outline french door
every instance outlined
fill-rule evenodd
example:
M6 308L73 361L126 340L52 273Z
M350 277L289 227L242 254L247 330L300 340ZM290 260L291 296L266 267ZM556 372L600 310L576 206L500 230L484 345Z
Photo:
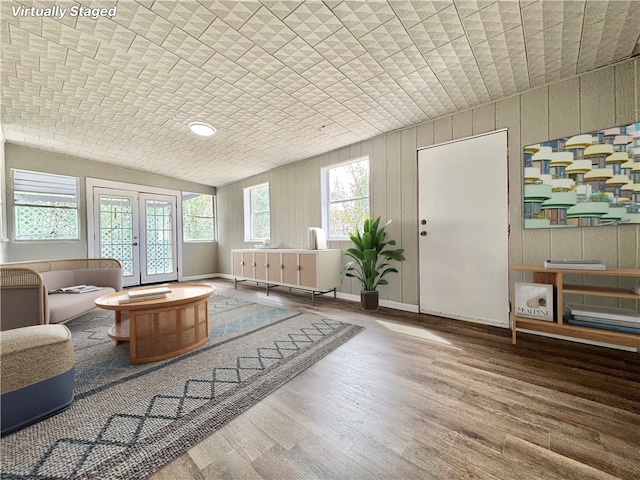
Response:
M176 197L167 195L145 193L134 191L104 188L94 188L95 251L102 257L117 258L123 265L123 285L128 286L177 280Z

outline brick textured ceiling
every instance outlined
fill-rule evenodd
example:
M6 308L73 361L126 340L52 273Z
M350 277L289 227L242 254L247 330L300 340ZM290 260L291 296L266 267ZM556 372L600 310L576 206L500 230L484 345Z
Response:
M156 0L46 1L1 0L1 124L7 142L217 186L404 127L460 111L624 60L640 53L640 1L391 0L343 1ZM66 15L62 19L14 15L16 6L52 7L118 7L114 18L95 18ZM207 121L219 130L214 137L198 138L187 130L190 121Z

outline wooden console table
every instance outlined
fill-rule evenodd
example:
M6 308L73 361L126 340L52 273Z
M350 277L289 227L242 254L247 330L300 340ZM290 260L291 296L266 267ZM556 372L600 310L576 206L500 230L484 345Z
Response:
M565 284L564 275L602 275L640 278L640 269L577 270L573 269L550 269L539 266L514 266L512 270L532 273L534 283L550 284L554 286L555 302L554 321L552 322L521 317L512 314L512 343L515 344L517 329L523 329L592 341L636 348L640 349L640 334L629 333L568 324L564 322L563 315L564 309L563 296L567 293L594 296L624 298L640 300L640 296L629 289L624 288L579 284Z
M267 248L263 249L242 249L232 250L232 256L233 274L235 278L234 284L237 289L237 282L249 280L266 285L266 292L269 296L269 289L274 286L282 286L310 291L312 295L312 305L317 295L333 292L335 298L337 289L341 283L341 261L342 251L338 249L315 250L295 249L278 249Z

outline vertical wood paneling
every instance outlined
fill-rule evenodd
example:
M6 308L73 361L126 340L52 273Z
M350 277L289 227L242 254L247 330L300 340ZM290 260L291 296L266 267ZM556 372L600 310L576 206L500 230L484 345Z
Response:
M616 117L615 126L634 122L639 119L636 115L635 106L636 84L634 76L634 62L627 62L614 67L615 83L615 115Z
M452 116L452 131L454 139L459 139L469 137L473 135L473 114L471 110L469 110Z
M511 227L510 241L511 263L518 264L523 263L522 254L523 235L522 224L522 149L520 139L520 97L512 97L496 103L496 129L508 128L508 132L509 184L509 219Z
M582 133L580 129L580 87L578 78L566 81L549 86L549 140Z
M549 258L560 259L583 258L584 254L582 246L583 236L580 228L570 229L564 229L560 232L551 231L551 244Z
M493 131L497 129L496 124L496 103L490 104L473 109L473 129L472 134L475 135Z
M401 231L399 247L405 249L406 262L401 262L398 267L400 274L400 280L402 288L402 297L399 301L416 306L419 302L419 282L415 279L419 279L418 264L418 207L417 132L416 128L402 130L401 175L401 210L400 214L401 222Z
M434 121L434 145L435 145L453 140L453 130L452 117L450 116Z
M429 122L418 125L416 128L417 148L427 147L434 144L434 122Z
M381 223L390 220L393 222L388 229L388 239L394 239L397 243L401 242L402 224L402 193L403 185L401 184L402 174L402 131L390 133L387 137L386 188L387 193L386 212L382 217ZM397 274L390 274L387 279L390 283L385 289L387 290L385 298L398 302L402 300L402 278Z
M374 218L378 216L386 217L386 199L387 195L386 182L387 156L387 144L389 135L384 135L373 139L373 151L370 160L370 169L371 175L370 182L370 216Z
M581 121L581 126L580 133L589 132L604 128L615 126L615 91L614 68L612 67L591 72L580 77Z
M521 95L521 136L522 146L538 143L549 139L548 88L545 87L536 89L525 93Z
M600 260L606 265L611 267L617 265L618 261L618 252L617 248L618 238L618 228L611 226L598 228L582 228L584 254L583 258ZM585 278L590 284L606 286L617 286L618 282L617 277L593 275ZM615 306L619 304L619 299L615 298L605 298L584 296L584 302Z

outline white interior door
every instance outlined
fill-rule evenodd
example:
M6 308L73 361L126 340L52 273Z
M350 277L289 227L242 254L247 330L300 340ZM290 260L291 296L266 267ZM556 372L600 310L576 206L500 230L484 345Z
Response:
M507 327L509 323L508 245L508 192L507 131L501 131L423 149L418 152L419 194L419 210L420 312Z
M117 189L94 188L95 250L101 257L116 258L123 264L123 286L130 286L142 284L177 280L176 207L176 197L165 195L149 194Z

